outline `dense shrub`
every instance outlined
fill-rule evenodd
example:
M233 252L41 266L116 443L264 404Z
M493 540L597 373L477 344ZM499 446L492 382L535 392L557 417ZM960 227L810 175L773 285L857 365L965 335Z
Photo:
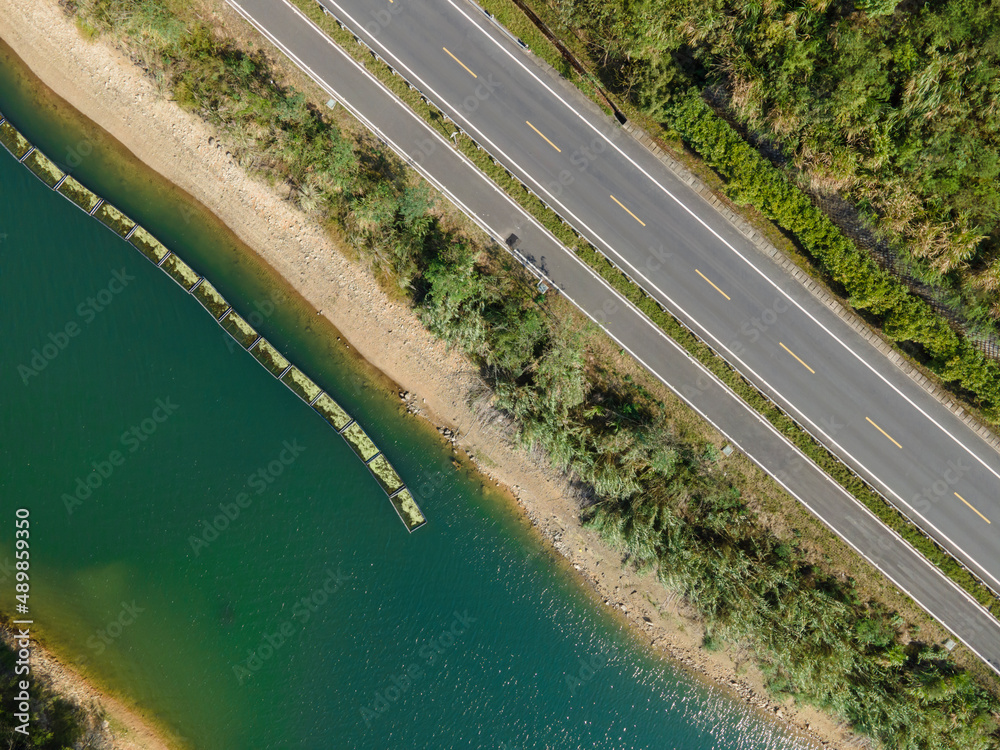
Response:
M726 190L736 202L750 204L794 235L823 271L846 291L852 306L883 319L885 333L900 341L910 341L920 345L927 354L927 365L946 381L953 381L973 396L984 413L995 422L1000 416L1000 365L988 360L950 327L928 304L913 295L891 274L880 267L870 256L842 234L829 218L704 103L696 92L675 98L669 110L673 127L727 180Z
M996 107L1000 69L1000 4L995 0L932 0L918 4L881 0L847 2L776 0L764 4L747 0L643 0L609 4L600 0L557 0L554 4L568 25L582 31L606 79L650 113L665 120L664 104L691 86L721 86L728 92L732 111L743 123L770 136L820 186L844 190L881 216L881 226L921 255L933 259L946 271L968 264L983 266L996 263L1000 194L994 187L1000 174L1000 108Z

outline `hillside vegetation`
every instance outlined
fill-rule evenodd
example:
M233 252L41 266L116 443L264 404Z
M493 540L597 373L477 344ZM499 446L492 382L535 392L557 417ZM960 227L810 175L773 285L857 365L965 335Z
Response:
M1000 3L965 0L895 3L889 0L786 2L782 0L643 0L609 4L598 0L552 0L563 22L585 40L591 59L609 85L678 134L727 179L730 197L758 208L793 236L835 286L842 288L857 309L870 313L893 337L995 423L1000 417L1000 368L985 359L942 317L843 235L793 182L802 178L815 193L838 193L853 202L872 228L889 242L912 274L937 289L936 299L955 311L971 330L996 332L1000 311L1000 76ZM775 147L795 170L780 170L756 153L719 113Z
M300 93L282 85L280 75L262 53L246 50L209 27L184 3L161 0L82 0L73 8L85 32L108 35L148 68L169 95L216 126L241 165L275 183L290 186L296 203L349 242L386 282L406 296L429 330L472 358L491 387L493 404L516 419L523 445L543 449L551 461L590 489L593 499L589 523L638 564L684 595L705 619L710 647L729 640L747 644L768 676L771 690L833 710L856 730L891 748L996 748L998 702L938 647L927 644L893 612L858 595L854 582L818 568L795 542L782 541L757 518L735 477L725 470L712 443L686 436L642 385L614 371L602 337L558 299L540 298L526 273L499 249L475 242L465 230L443 222L429 192L372 138L350 136Z
M786 2L782 0L641 0L621 4L592 0L558 0L558 6L573 24L584 30L612 80L650 113L667 121L672 98L692 85L722 85L740 122L772 136L786 154L820 186L845 191L879 216L881 225L903 239L914 256L930 258L941 271L965 270L983 286L995 290L1000 279L996 230L1000 216L1000 194L995 187L1000 165L1000 3L956 0L896 3L892 0Z

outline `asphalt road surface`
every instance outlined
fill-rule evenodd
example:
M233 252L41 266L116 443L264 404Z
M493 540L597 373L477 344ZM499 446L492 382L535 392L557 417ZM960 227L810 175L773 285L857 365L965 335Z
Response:
M1000 589L1000 497L1000 455L765 256L700 197L570 85L532 59L473 6L462 0L378 0L322 0L322 4L619 266L917 522L992 585ZM681 396L858 551L1000 672L1000 624L875 518L552 237L442 138L411 112L285 0L228 0L242 15L498 241L517 233L524 260L582 309L648 369Z

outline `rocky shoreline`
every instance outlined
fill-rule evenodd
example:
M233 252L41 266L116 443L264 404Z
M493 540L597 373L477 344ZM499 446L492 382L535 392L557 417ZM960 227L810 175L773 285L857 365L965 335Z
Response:
M83 727L85 747L103 750L169 750L180 746L177 740L169 739L166 731L158 727L137 706L128 706L121 700L100 689L37 641L32 644L31 665L34 683L40 682L61 697L79 706L87 716L87 726ZM14 633L6 628L0 628L0 638L8 645L13 645Z

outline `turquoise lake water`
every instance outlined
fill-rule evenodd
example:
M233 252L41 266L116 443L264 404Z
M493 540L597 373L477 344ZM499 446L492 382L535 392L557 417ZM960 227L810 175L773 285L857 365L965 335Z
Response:
M32 521L32 616L49 644L72 663L154 716L192 748L584 748L783 749L803 746L755 713L652 656L543 547L514 510L467 471L456 468L430 428L402 412L397 399L301 304L221 227L150 175L109 151L107 142L33 90L8 58L0 72L0 108L31 140L90 187L128 212L215 284L273 343L347 407L386 453L415 495L430 523L409 535L371 475L332 429L237 346L199 305L136 251L58 195L0 150L0 299L4 332L0 352L0 560L12 556L14 508L29 507ZM4 591L0 609L10 612L10 595Z

